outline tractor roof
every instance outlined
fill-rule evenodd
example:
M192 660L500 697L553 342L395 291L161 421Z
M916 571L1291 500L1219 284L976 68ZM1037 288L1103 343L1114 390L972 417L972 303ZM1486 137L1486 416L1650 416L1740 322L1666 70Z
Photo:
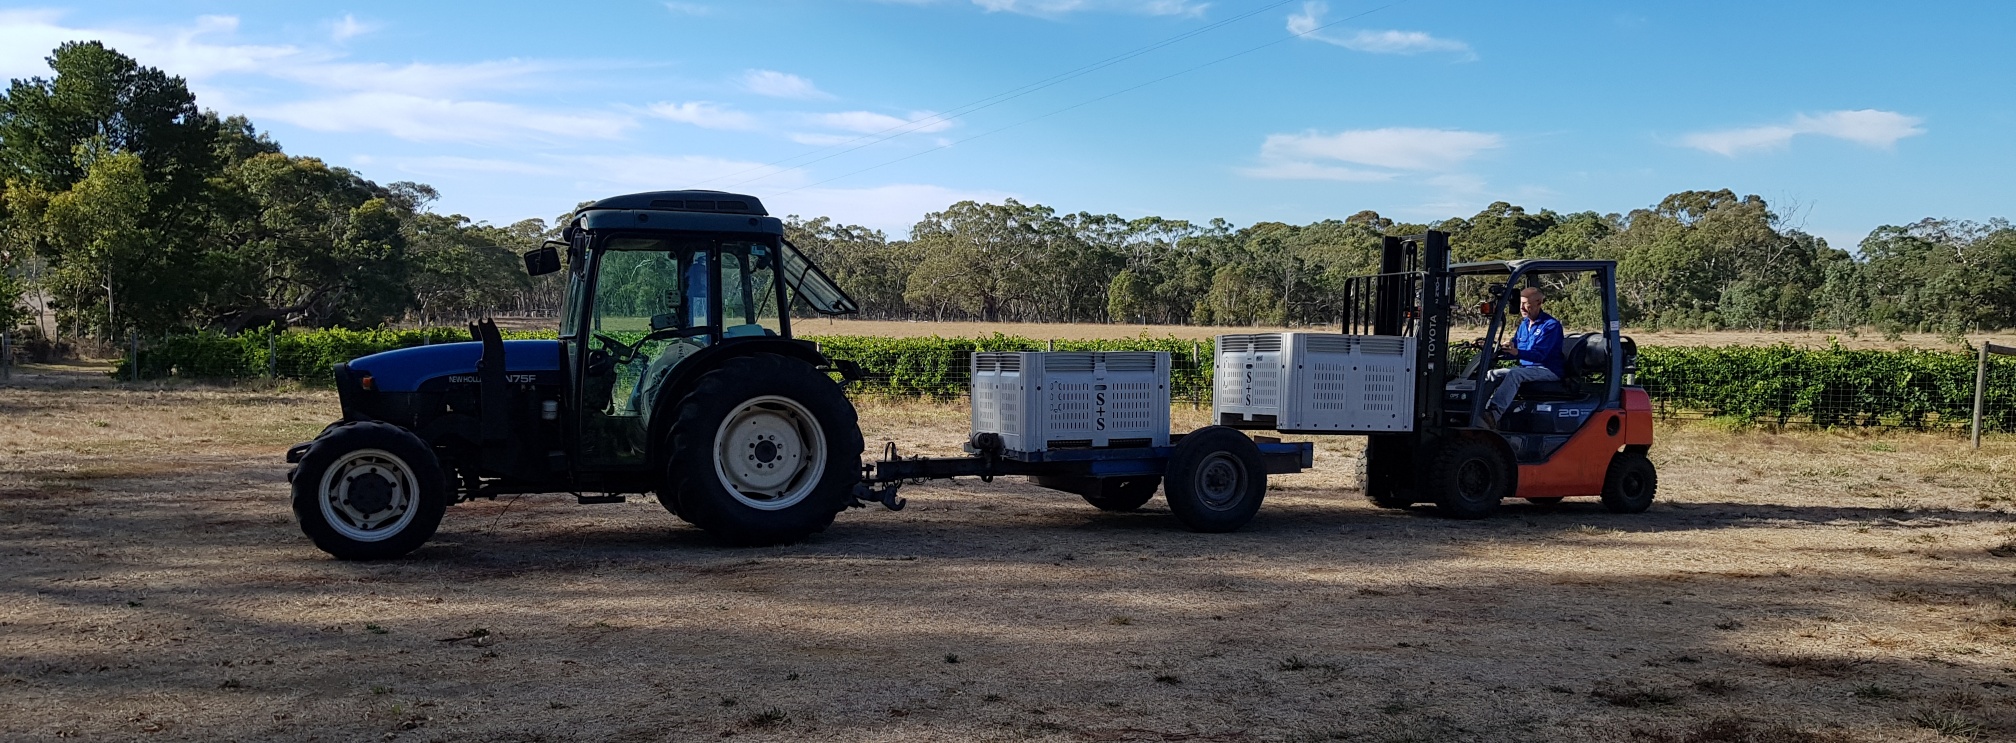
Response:
M761 202L752 196L707 190L645 192L605 198L582 208L582 212L593 210L647 210L700 212L764 216L768 214Z

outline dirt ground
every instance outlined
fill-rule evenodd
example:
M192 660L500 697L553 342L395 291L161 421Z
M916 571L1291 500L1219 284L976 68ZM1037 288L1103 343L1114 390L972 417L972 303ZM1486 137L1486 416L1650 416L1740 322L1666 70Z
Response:
M1234 535L1182 532L1158 499L1138 514L1110 514L1012 479L908 487L906 511L849 511L827 532L797 546L727 549L644 499L586 507L553 495L459 505L429 545L404 561L356 565L327 559L299 533L288 510L283 453L337 413L328 391L113 385L88 369L31 367L0 389L0 740L647 741L704 739L874 741L1643 741L1651 743L2016 740L2016 439L1994 438L1978 453L1955 435L1736 432L1699 425L1660 428L1661 499L1648 514L1621 517L1573 500L1550 512L1518 504L1480 523L1374 509L1346 486L1353 439L1321 439L1315 471L1277 478L1257 521ZM872 402L862 405L869 442L895 440L904 454L951 454L966 429L962 405ZM1179 407L1178 428L1200 425L1203 413Z

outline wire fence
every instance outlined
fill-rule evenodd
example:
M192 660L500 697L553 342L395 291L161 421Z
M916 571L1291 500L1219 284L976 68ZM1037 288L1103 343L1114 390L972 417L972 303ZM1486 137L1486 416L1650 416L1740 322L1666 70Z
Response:
M1762 425L1950 430L1966 429L1975 403L1976 373L1985 359L1987 375L1982 386L1982 431L2016 433L2016 357L1945 351L1889 351L1777 346L1641 347L1634 383L1649 392L1657 416L1670 419L1717 418ZM889 338L846 336L811 336L829 358L854 362L867 374L850 386L850 394L960 400L969 393L971 354L996 351L1162 351L1171 354L1171 403L1200 409L1212 405L1214 343L1209 339L1147 338L1090 340L1041 340L998 335L988 338ZM328 386L333 363L394 348L468 340L465 328L432 328L419 330L259 332L236 335L194 334L155 338L129 337L113 375L122 381L177 377L210 380L279 379ZM553 338L551 331L506 334L518 338ZM0 374L6 374L4 354L0 354Z

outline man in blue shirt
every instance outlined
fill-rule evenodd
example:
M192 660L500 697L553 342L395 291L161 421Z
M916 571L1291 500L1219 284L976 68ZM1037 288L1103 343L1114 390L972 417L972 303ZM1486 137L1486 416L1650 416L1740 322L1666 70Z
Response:
M1521 384L1527 382L1559 381L1564 372L1563 331L1559 321L1543 311L1544 294L1538 287L1528 287L1522 291L1520 301L1521 321L1512 343L1500 346L1501 357L1518 360L1518 366L1487 371L1485 382L1497 384L1483 414L1485 425L1496 429L1498 419L1511 405Z

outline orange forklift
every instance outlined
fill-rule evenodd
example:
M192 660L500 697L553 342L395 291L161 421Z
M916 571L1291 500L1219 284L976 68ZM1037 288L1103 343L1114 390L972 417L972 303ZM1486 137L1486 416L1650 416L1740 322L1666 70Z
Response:
M1622 335L1616 288L1616 265L1613 261L1537 259L1450 264L1448 234L1432 231L1421 236L1384 238L1379 274L1350 279L1344 297L1343 334L1413 337L1415 379L1412 430L1371 433L1360 466L1364 495L1379 507L1402 509L1428 502L1449 518L1476 519L1491 516L1505 498L1520 498L1548 507L1570 497L1597 497L1611 513L1639 513L1651 506L1658 476L1646 453L1654 441L1648 393L1628 383L1636 367L1636 344ZM1500 362L1499 345L1516 328L1519 291L1544 285L1571 288L1589 311L1600 301L1601 328L1562 339L1565 372L1559 382L1524 384L1495 427L1485 425L1484 406L1491 392L1484 373ZM1471 327L1482 324L1485 335L1473 341L1451 345L1452 320L1473 309L1459 306L1458 283L1483 290Z

